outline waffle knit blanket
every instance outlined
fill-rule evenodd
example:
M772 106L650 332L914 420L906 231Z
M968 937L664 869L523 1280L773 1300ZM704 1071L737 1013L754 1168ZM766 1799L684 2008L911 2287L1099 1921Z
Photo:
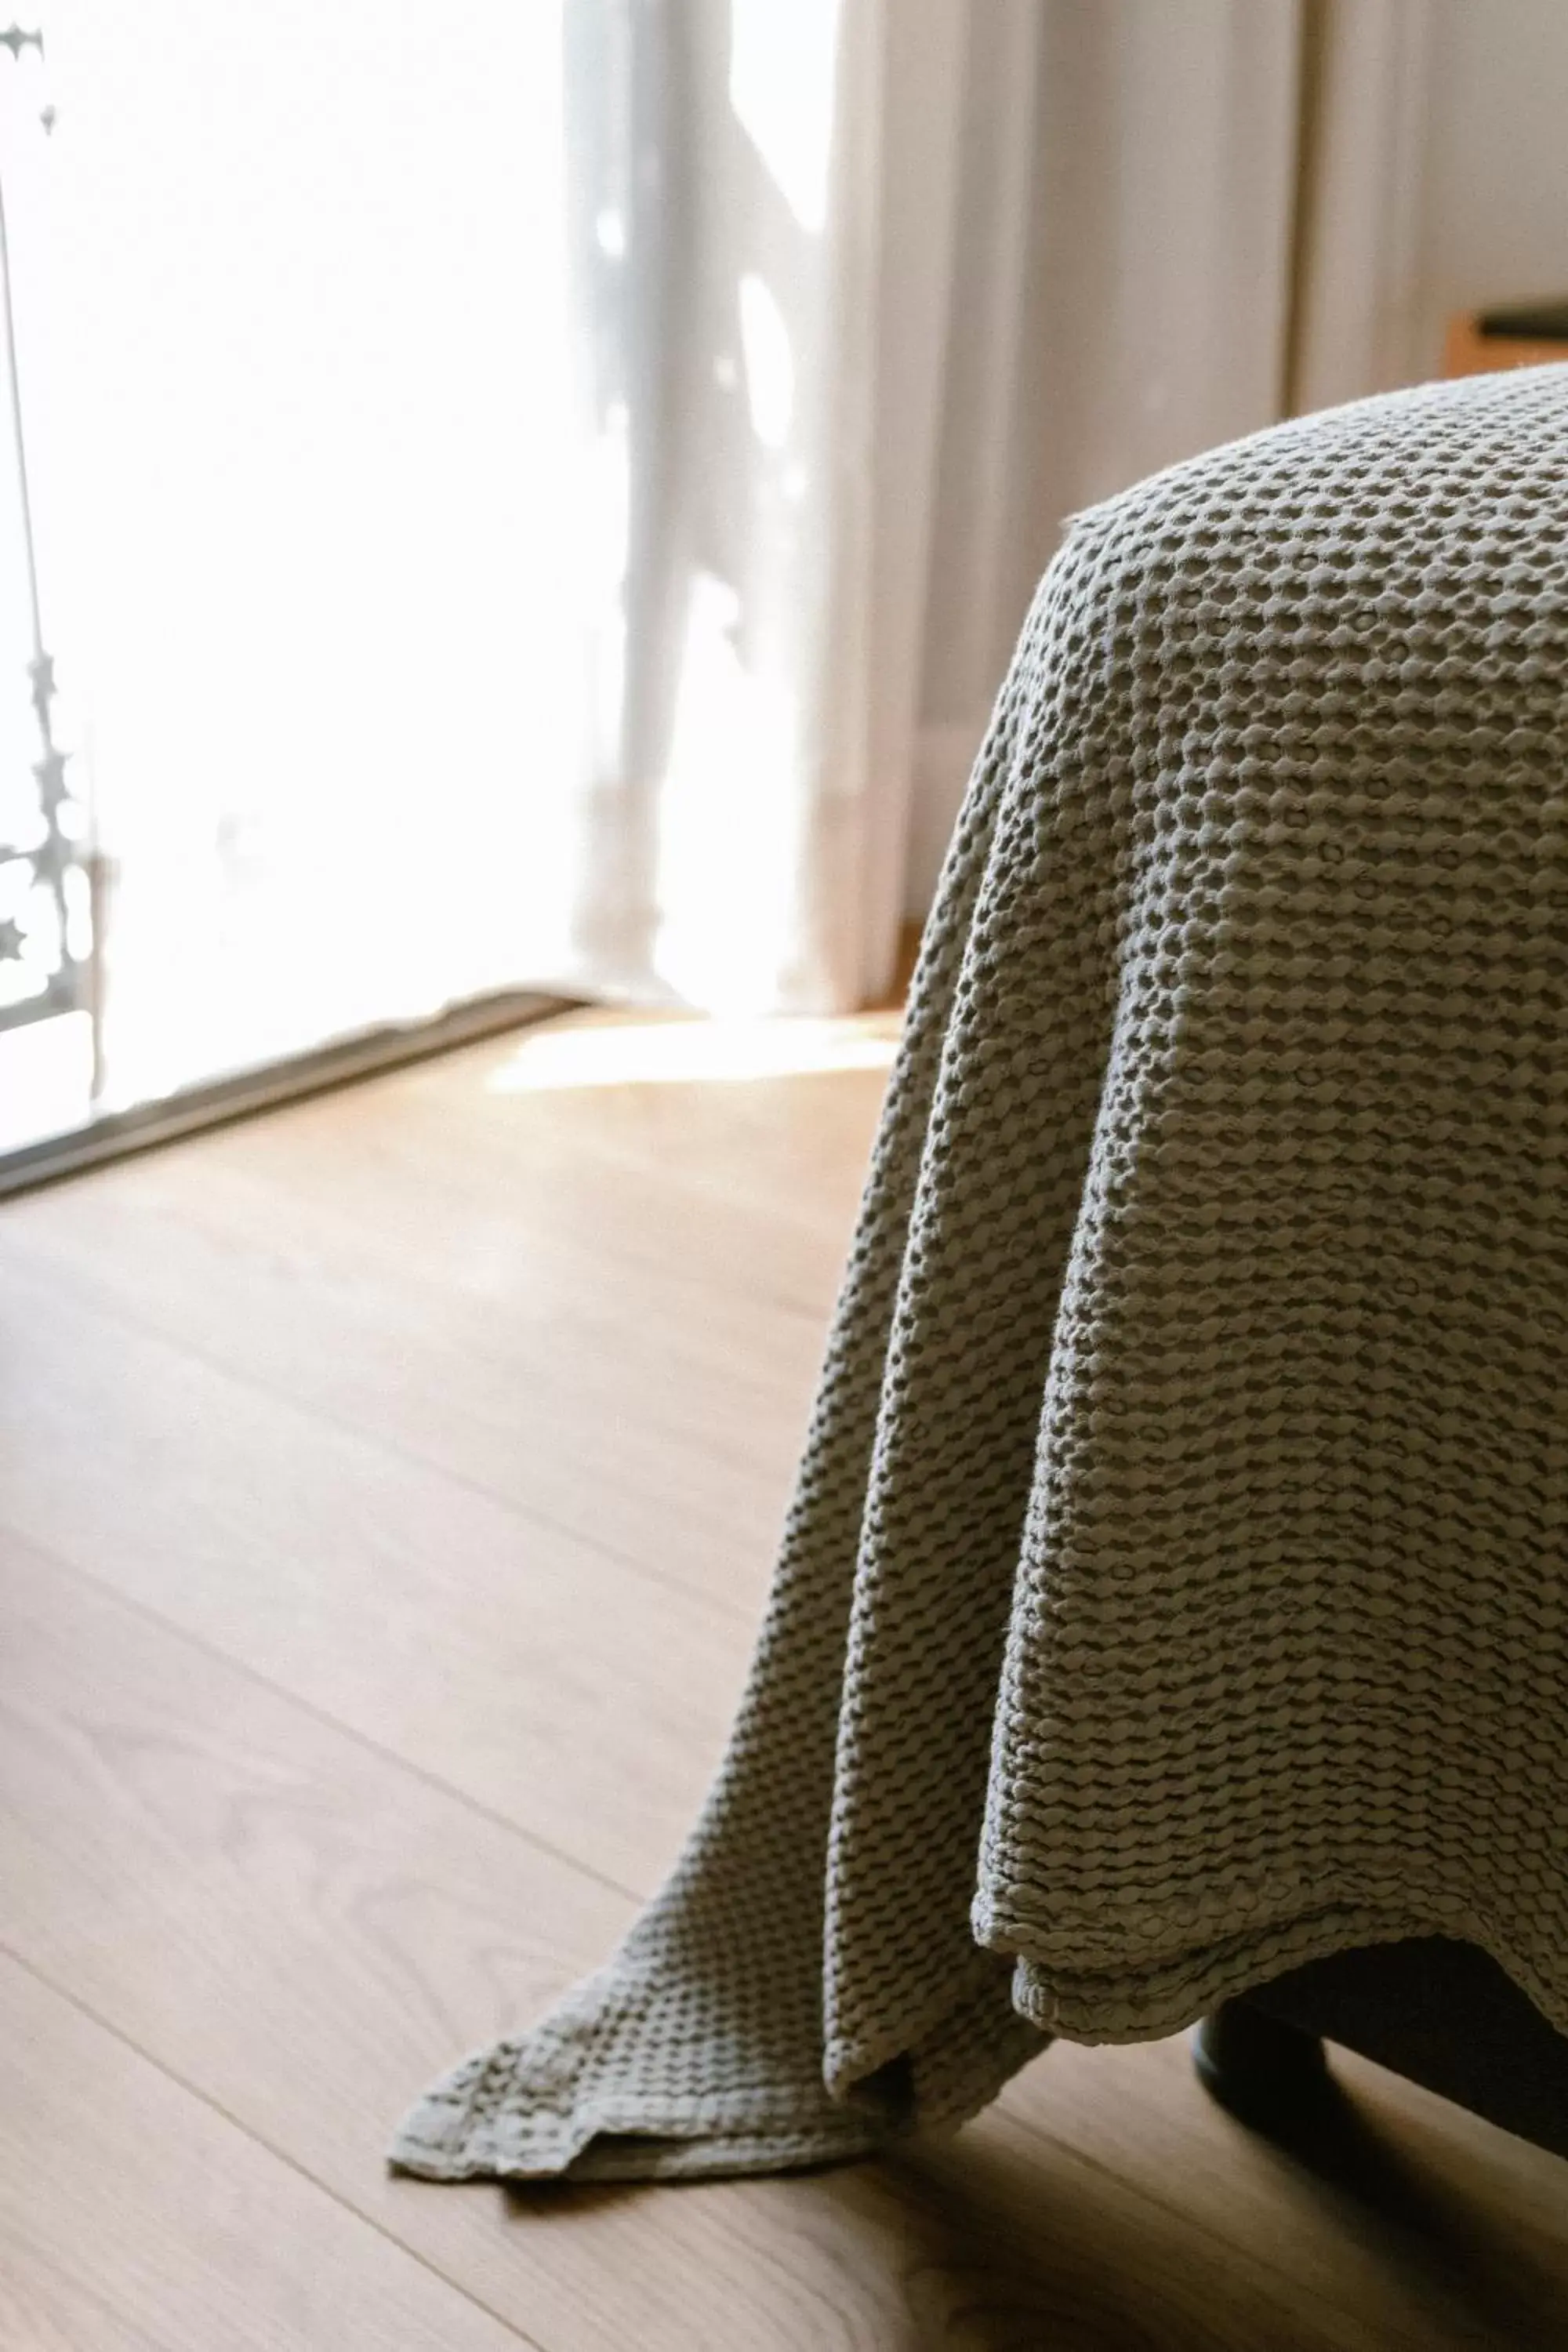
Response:
M1272 1973L1352 1945L1436 1931L1483 1945L1564 2032L1568 2028L1568 366L1420 388L1292 423L1172 470L1078 518L1041 587L977 766L919 970L763 1631L726 1759L682 1858L614 1958L532 2030L462 2063L412 2110L393 2160L426 2176L669 2176L770 2169L867 2150L894 2131L963 2119L1054 2034L1091 2042L1159 2037Z

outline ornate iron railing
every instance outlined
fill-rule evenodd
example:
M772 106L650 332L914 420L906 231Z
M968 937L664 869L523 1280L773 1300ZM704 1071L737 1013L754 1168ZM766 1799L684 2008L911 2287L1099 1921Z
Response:
M11 252L5 194L5 157L0 154L0 318L21 527L20 559L24 569L31 645L26 669L39 751L31 766L37 817L16 842L0 842L0 1031L91 1005L91 969L87 858L71 819L78 814L66 781L67 757L53 737L54 659L46 648L13 295ZM12 26L0 33L0 46L17 63L26 48L43 54L43 34ZM38 118L46 136L53 127L53 110L46 108Z

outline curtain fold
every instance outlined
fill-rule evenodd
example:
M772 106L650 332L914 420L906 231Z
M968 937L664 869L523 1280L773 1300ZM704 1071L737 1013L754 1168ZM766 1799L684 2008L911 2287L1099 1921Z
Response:
M973 91L962 162L948 395L942 423L906 884L909 912L923 913L1005 655L1065 517L1166 465L1300 410L1373 392L1428 373L1410 331L1429 0L1005 0L970 17L967 65Z
M578 281L588 296L580 322L590 434L619 451L626 482L624 561L590 624L604 684L595 766L578 806L584 843L573 940L581 980L613 993L667 993L713 1008L821 1011L860 1002L890 978L901 909L903 844L945 339L964 37L961 0L807 0L785 13L767 0L582 0L569 16L567 125Z
M624 259L592 268L599 308L590 346L628 384L631 555L609 629L625 630L625 705L605 771L582 804L584 896L577 934L585 984L721 1006L828 1011L866 1001L891 972L900 917L924 911L997 677L1064 517L1150 471L1278 418L1309 381L1345 396L1389 380L1387 312L1397 285L1414 104L1405 72L1426 0L1372 0L1369 14L1310 0L816 0L786 15L763 0L582 0L627 79L584 77L592 107L619 121L634 223Z
M1417 260L1422 146L1432 26L1428 0L1306 0L1302 22L1302 100L1285 405L1289 413L1302 413L1398 385L1427 372L1436 354L1422 353L1416 337Z

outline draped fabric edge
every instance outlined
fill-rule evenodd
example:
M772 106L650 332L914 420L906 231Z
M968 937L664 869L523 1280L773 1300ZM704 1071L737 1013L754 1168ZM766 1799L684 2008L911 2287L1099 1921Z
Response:
M952 2126L980 2109L1050 2037L1102 2043L1162 2038L1275 1975L1354 1946L1432 1935L1461 1937L1489 1953L1558 2032L1568 2032L1568 2007L1499 1922L1434 1883L1426 1890L1406 1859L1399 1883L1276 1884L1257 1905L1258 1921L1236 1930L1237 1890L1227 1894L1225 1922L1146 1900L1135 1917L1099 1895L1099 1917L1038 1916L1005 1885L984 1878L972 1912L973 1996L900 2014L889 2048L823 2038L818 2085L768 2080L711 2096L575 2093L606 2011L595 2000L618 1963L590 1979L534 2034L497 2043L450 2071L408 2115L390 2152L399 2168L432 2179L568 2175L575 2179L656 2179L782 2169L864 2155L907 2128ZM906 1268L889 1232L912 1200L955 997L971 967L971 926L1008 792L1030 785L1015 744L1022 688L1063 562L1047 572L986 740L917 974L905 1050L896 1071L838 1322L874 1317L887 1346ZM1280 450L1307 436L1327 446L1385 418L1394 433L1461 409L1509 416L1511 399L1551 401L1560 370L1504 384L1426 387L1276 429L1252 446ZM804 1602L784 1579L773 1600L724 1771L756 1741L773 1655ZM649 1912L674 1902L708 1863L729 1807L711 1800L673 1877ZM1099 525L1187 475L1184 466L1075 519L1065 556L1097 540ZM490 2076L528 2099L533 2115L503 2114L492 2129L474 2127L475 2094ZM837 1564L840 1635L846 1657L858 1557ZM1100 1936L1116 1964L1103 1979L1081 1964ZM1104 1992L1140 1980L1119 2016ZM827 1856L826 1790L819 1857ZM861 1431L861 1463L868 1465L871 1438Z

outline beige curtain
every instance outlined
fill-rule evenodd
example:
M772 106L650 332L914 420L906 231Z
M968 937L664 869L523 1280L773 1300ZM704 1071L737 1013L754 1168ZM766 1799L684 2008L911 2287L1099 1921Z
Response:
M1426 120L1432 22L1426 0L1310 0L1303 14L1291 319L1284 397L1288 410L1300 414L1418 378L1428 373L1436 353L1421 348L1418 278L1424 134Z
M1381 389L1425 373L1411 326L1428 0L997 0L969 16L957 224L905 877L908 911L925 909L988 704L1036 576L1057 542L1063 516L1158 467L1294 412Z

